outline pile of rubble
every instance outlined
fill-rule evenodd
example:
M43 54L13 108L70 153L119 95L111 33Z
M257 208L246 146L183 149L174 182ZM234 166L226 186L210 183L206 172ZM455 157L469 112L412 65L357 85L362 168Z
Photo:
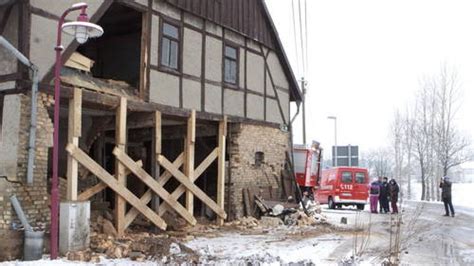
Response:
M263 224L270 226L276 226L280 224L291 226L314 226L320 224L327 224L327 217L321 213L321 207L319 202L313 200L307 197L303 198L298 208L286 208L281 204L277 204L271 207L266 204L264 200L256 196L255 201L256 204L261 211ZM271 219L267 217L279 218L282 222L279 222L275 219ZM302 204L306 204L304 209Z
M158 234L154 234L147 232L128 232L125 236L117 237L117 233L111 221L99 215L96 221L92 223L92 230L90 240L90 249L78 252L69 252L67 255L68 260L85 261L96 263L100 263L102 257L106 257L112 259L129 258L134 261L156 260L165 263L175 263L179 264L183 262L198 262L198 256L194 251L180 243L189 239L173 236L170 234L161 232Z

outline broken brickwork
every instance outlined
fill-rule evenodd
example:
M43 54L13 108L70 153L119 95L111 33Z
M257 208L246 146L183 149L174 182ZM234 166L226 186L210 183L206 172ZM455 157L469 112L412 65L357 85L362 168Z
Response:
M275 190L280 190L281 186L281 173L283 169L285 160L285 154L288 148L289 133L279 129L266 126L238 123L229 127L230 133L228 145L228 151L230 158L230 177L227 178L228 192L230 195L230 212L230 219L236 219L244 216L244 203L242 190L245 188L266 188L271 187ZM256 162L256 157L261 159L261 162Z

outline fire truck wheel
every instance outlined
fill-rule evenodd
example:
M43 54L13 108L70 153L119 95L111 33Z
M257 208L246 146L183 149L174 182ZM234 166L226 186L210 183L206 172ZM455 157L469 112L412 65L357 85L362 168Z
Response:
M333 197L329 197L328 201L328 205L329 209L335 209L335 204L332 198Z
M360 210L364 210L365 206L365 204L357 204L357 209Z

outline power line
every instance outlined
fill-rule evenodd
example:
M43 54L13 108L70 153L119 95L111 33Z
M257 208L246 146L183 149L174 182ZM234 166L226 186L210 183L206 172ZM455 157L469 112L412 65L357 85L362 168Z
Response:
M295 5L294 1L296 0L292 0L292 13L293 27L294 43L295 51L295 55L297 63L296 68L297 66L297 72L300 72L300 64L298 51L297 38L296 22L295 13Z
M308 1L304 0L304 6L305 24L305 58L304 58L306 65L306 71L309 72L308 55L308 36L307 19L307 2Z
M303 76L306 74L305 61L305 53L306 53L304 49L303 34L302 16L301 13L301 0L298 0L298 6L299 22L300 38L301 54L302 58Z

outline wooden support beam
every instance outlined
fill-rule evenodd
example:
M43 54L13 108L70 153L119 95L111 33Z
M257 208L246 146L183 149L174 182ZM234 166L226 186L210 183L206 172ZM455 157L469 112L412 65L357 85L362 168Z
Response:
M224 209L225 187L225 150L226 146L227 124L227 118L225 115L224 118L219 124L218 143L218 150L219 148L218 157L218 167L217 188L217 204L220 208ZM218 217L217 221L219 225L223 225L224 219Z
M161 155L157 158L161 165L167 170L180 182L198 198L219 216L225 219L227 216L223 208L221 208L198 187L188 179L188 177L184 175L181 171L172 165L172 163L167 160L164 156Z
M83 201L87 200L96 194L100 192L108 186L105 183L101 182L84 191L80 194L79 193L78 199L79 201ZM140 160L135 163L141 167L143 164L141 160ZM127 169L126 171L126 175L130 174L130 170Z
M184 173L192 183L194 180L194 164L195 146L196 124L196 111L192 110L191 114L187 122L187 135L185 139L185 145L186 159L185 164ZM186 208L192 215L194 208L194 198L192 193L190 190L186 190Z
M81 136L82 110L82 90L78 88L74 88L73 93L73 97L69 100L68 121L68 142L78 147L79 143L79 137ZM67 199L70 201L77 201L78 197L78 163L72 156L68 155L67 158Z
M121 96L120 100L120 104L116 111L116 122L115 141L117 146L121 149L125 150L126 146L127 130L126 126L127 106L127 99ZM123 235L125 229L124 222L125 215L126 209L126 203L125 199L118 195L115 198L115 223L118 235ZM116 160L115 165L115 174L119 184L126 187L126 181L125 168L120 161Z
M128 202L141 213L153 223L162 230L166 230L167 225L156 213L145 204L142 203L139 198L138 198L124 186L121 184L111 175L84 152L80 149L71 144L67 144L66 150L80 163L89 170L95 175L103 182L120 196Z
M133 221L137 216L139 213L138 209L132 208L127 214L125 218L125 227L127 228ZM141 196L140 201L144 204L148 204L152 199L153 193L151 189L149 189ZM158 178L158 183L162 186L172 177L171 173L167 171L166 171ZM177 168L180 168L184 161L184 153L181 153L175 160L172 165Z
M119 161L127 167L133 173L138 177L162 199L167 203L182 217L191 225L195 225L197 222L191 213L190 213L177 201L155 180L141 167L136 164L131 158L126 155L124 151L117 147L113 151L113 153Z
M157 111L154 114L154 128L153 132L154 132L153 144L153 148L154 150L152 154L152 159L151 161L153 174L154 178L158 181L160 176L160 168L159 164L156 159L161 153L162 151L162 119L161 112ZM153 196L152 206L156 213L157 212L160 205L160 200L158 196L154 195Z
M201 163L195 170L192 182L193 182L198 179L207 168L214 162L218 155L218 148L215 148ZM177 200L186 190L185 186L181 184L175 190L171 195ZM165 203L164 203L160 205L158 212L158 213L161 217L166 211L170 211L172 209Z

